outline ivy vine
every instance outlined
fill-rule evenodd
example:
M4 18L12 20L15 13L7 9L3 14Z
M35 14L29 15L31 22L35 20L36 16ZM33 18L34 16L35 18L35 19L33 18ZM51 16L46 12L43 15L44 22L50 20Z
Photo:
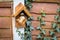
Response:
M32 7L33 7L31 3L32 0L25 0L25 5L29 11Z

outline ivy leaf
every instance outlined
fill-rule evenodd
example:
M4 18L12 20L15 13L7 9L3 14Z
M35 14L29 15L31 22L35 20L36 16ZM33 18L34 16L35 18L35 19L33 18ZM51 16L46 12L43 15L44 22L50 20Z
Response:
M43 37L39 34L37 37L39 39Z
M39 26L38 25L37 30L41 30L43 29Z
M21 33L17 28L16 32L17 32L20 37Z
M32 16L28 18L28 21L31 21L35 18Z
M25 0L25 4L28 9L30 10L32 7L31 0Z
M31 25L31 21L27 21L26 23L28 27L29 26Z
M41 16L38 16L37 19L40 20L42 19Z
M45 25L45 21L41 20L41 25Z
M45 36L46 32L45 30L41 30L42 34L44 34Z
M19 30L18 33L19 37L21 34L21 32Z
M44 37L43 40L50 40L50 38Z
M56 28L55 30L56 32L60 32L60 28Z
M55 28L57 27L57 24L56 23L52 23L52 27Z
M31 34L28 30L27 34L30 35Z
M60 19L56 20L59 22L57 23L60 23Z
M50 35L53 36L54 36L54 32L53 31L49 31Z
M45 12L41 13L43 18L44 17L46 16L46 13Z
M28 31L23 32L26 34L27 34Z
M57 12L60 13L60 8L59 9L58 7Z
M25 27L25 31L28 31L30 29L26 28Z
M51 39L53 40L57 40L57 37L55 36Z
M33 7L31 3L27 6L29 6L29 10L30 9Z
M30 26L30 31L35 29L34 28L33 26Z
M59 15L55 15L57 16L53 17L57 20L59 19Z
M44 16L45 18L46 14L42 8L40 12L43 18Z

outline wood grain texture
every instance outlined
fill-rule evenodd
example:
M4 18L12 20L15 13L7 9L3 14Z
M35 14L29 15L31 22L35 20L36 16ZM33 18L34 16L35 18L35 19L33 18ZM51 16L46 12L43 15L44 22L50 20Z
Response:
M8 17L0 17L0 29L3 28L11 28L11 22L12 24L11 20L12 20L10 16L10 18Z
M51 37L50 33L49 32L50 30L53 31L55 29L42 29L43 30L47 31L46 32L45 37ZM34 30L30 33L32 33L32 36L36 36L42 32L38 30ZM60 37L60 33L55 32L57 33L54 34L58 37Z
M52 25L53 20L55 23L56 21L54 17L56 15L58 15L57 10L58 7L59 9L59 5L52 3L40 3L32 2L32 6L33 6L30 11L31 15L34 17L34 21L33 19L32 24L35 29L33 31L31 31L32 35L32 40L38 40L36 38L39 33L41 33L41 31L37 30L36 29L38 26L40 22L37 20L38 15L39 16L41 16L41 12L40 14L41 9L45 10L43 11L46 12L46 16L41 18L45 21L45 24L46 22L45 26L40 27L43 28L41 29L46 31L45 37L49 37L52 38L49 33L50 30L53 31L55 30L53 29L51 23ZM57 36L58 40L60 40L60 33L57 33L56 31L55 35ZM58 28L60 28L60 24L58 24ZM51 2L52 1L54 0L47 0Z
M37 37L36 39L37 36L32 36L32 40L37 40ZM47 37L51 39L49 40L51 40L52 37ZM60 38L57 38L57 40L60 40Z
M11 29L0 29L0 37L11 37L12 33L11 34Z
M13 4L13 2L6 2L2 1L4 2L0 2L0 6L1 8L5 7L9 8L7 7L11 8Z
M0 40L12 40L12 38L8 37L6 38L0 38Z
M11 16L11 8L0 8L0 16Z
M40 13L41 9L43 9L46 14L57 14L57 12L56 12L58 7L60 7L56 4L46 3L32 3L33 7L31 8L30 12L39 13Z
M14 16L17 17L15 16L19 15L23 10L24 12L29 18L31 15L28 10L23 4L19 3L15 8L16 9L15 12Z
M44 17L42 17L43 20L49 22L56 21L54 17L57 15L47 15ZM37 17L42 15L37 13L36 14L32 13L31 13L34 18L33 20L38 20ZM49 20L48 21L48 19L49 19Z
M0 2L5 2L8 1L6 2L14 1L12 0L0 0Z
M60 1L60 0L35 0L32 2L48 2L59 3Z
M0 0L0 40L13 40L13 33L12 33L12 19L11 19L12 12L14 12L12 11L12 5L13 5L12 3L14 2L6 2L7 0L5 0L4 1L2 0L2 3L1 0ZM8 1L10 1L8 0Z

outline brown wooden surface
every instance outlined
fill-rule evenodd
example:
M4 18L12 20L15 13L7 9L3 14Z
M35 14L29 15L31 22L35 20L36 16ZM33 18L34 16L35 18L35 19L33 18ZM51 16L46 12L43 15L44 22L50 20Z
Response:
M37 40L36 36L32 36L32 40ZM60 38L57 38L57 40L60 40ZM52 37L47 37L50 38L51 38ZM50 39L50 40L51 40L52 39Z
M53 21L56 22L56 20L54 18L55 15L58 15L57 11L56 13L58 6L59 8L59 5L51 3L37 3L33 2L32 4L33 6L30 11L30 12L34 18L34 20L32 22L33 28L34 26L35 30L32 31L32 40L38 40L36 38L39 33L41 33L41 31L37 30L36 29L38 27L39 23L40 23L37 19L38 16L41 16L40 10L43 9L44 11L45 13L46 11L46 16L41 18L45 21L46 25L41 27L42 29L46 31L46 33L45 37L51 37L49 33L50 30L54 31L52 30L54 30L51 25ZM58 40L60 40L60 33L57 33L56 31L55 35L57 36ZM58 28L60 28L60 25L58 25ZM51 0L49 0L49 1L50 1ZM52 1L53 1L54 0L52 0Z
M11 37L12 33L11 35L11 29L0 29L0 37Z
M12 24L11 20L11 17L0 17L0 29L3 28L11 28L11 22Z
M23 10L24 12L29 18L31 15L24 5L20 3L16 6L15 10L16 8L15 12L16 11L14 15L12 16L16 16L15 17L21 13Z
M0 2L0 7L10 7L11 9L13 2Z
M0 2L0 40L13 40L13 37L12 33L13 35L12 30L12 20L11 16L13 11L12 10L12 2Z
M43 11L47 13L45 14L57 14L57 12L56 12L58 7L60 7L56 4L46 3L32 3L33 6L30 12L39 13L40 13L41 9L45 10Z
M0 2L4 2L2 1L6 2L5 1L9 2L14 0L0 0Z
M32 2L48 2L59 3L60 1L60 0L35 0Z
M11 16L11 8L0 8L0 16Z
M5 37L7 38L0 38L0 40L12 40L12 38L11 38Z
M43 20L49 22L56 21L54 17L55 16L57 15L47 15L44 17L42 17ZM31 13L34 18L34 20L38 20L37 17L42 15L38 14ZM49 19L49 20L48 21L48 19Z

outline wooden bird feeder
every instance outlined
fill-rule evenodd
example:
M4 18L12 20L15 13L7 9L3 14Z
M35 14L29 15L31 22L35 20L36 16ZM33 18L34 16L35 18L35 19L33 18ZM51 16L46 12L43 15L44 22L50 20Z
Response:
M15 10L15 14L13 16L15 17L16 21L16 27L19 28L25 28L26 23L25 25L27 18L31 17L31 15L24 5L20 3L16 6Z

